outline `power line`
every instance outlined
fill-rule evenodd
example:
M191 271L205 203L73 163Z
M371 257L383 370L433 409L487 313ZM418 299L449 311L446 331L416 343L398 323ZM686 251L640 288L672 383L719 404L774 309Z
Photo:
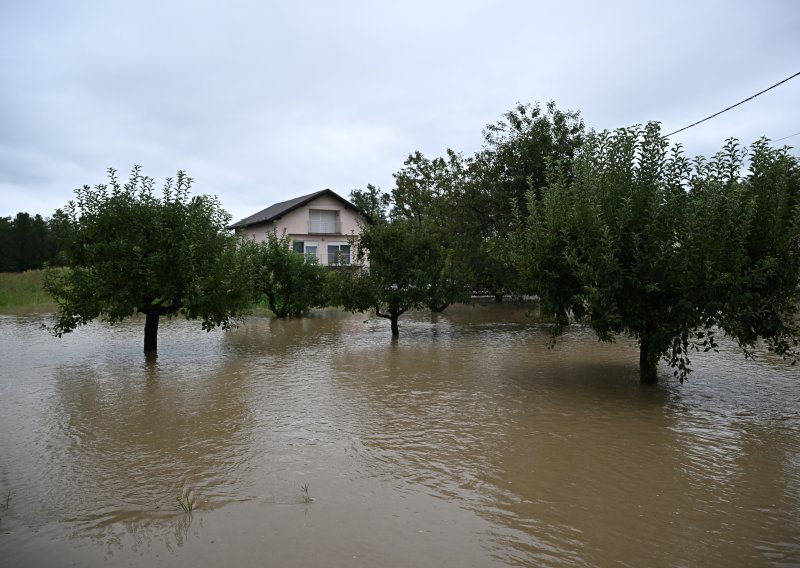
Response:
M793 134L774 140L771 141L773 142L777 142L800 135L800 132L798 132Z
M687 126L665 135L666 138L674 134L681 132L713 118L738 106L753 99L770 90L800 75L800 71L781 81L747 98L718 112Z

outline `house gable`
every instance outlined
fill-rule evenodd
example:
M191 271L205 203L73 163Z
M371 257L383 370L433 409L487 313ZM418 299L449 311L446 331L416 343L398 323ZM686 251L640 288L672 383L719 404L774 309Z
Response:
M352 239L357 238L361 230L361 224L367 219L354 205L331 190L326 189L315 193L278 203L227 227L240 232L249 238L260 241L266 240L268 233L273 232L279 235L285 234L292 240L295 251L306 255L313 254L322 265L352 262L350 244Z
M328 188L320 191L275 204L262 210L231 225L226 228L231 230L252 227L250 226L266 223L280 219L289 213L321 198L327 197L338 202L338 206L348 209L360 214L356 206L351 203Z

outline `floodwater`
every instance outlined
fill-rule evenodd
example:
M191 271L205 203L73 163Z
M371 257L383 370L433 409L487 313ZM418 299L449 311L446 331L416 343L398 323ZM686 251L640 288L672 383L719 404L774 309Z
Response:
M48 315L0 317L0 566L286 566L290 567L641 566L800 566L800 370L765 356L752 363L724 343L720 352L697 355L691 380L680 386L663 367L661 385L646 388L638 384L638 352L627 340L603 345L579 327L571 328L553 351L547 348L547 331L527 319L519 306L457 306L438 316L420 312L401 317L401 338L393 344L386 321L329 310L295 322L256 317L231 332L203 333L196 322L161 322L158 359L148 361L141 352L143 321L116 326L90 325L58 340L39 328ZM187 515L176 504L188 492L195 509Z

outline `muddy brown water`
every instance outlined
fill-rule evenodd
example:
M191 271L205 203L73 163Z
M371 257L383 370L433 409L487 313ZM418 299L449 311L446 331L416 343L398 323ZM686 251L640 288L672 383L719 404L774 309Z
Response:
M758 362L746 361L725 342L719 352L695 356L695 372L688 384L678 385L662 367L662 385L644 388L637 383L637 352L628 341L602 345L580 327L571 328L554 351L546 348L547 333L515 306L453 307L442 315L412 314L402 317L400 341L392 343L386 321L329 310L295 322L255 317L234 331L203 333L195 322L162 322L157 360L147 360L140 352L143 321L114 326L91 325L59 340L38 329L47 315L0 316L0 562L1 566L447 566L800 566L800 371L763 355ZM190 491L196 501L191 515L178 510L176 499Z

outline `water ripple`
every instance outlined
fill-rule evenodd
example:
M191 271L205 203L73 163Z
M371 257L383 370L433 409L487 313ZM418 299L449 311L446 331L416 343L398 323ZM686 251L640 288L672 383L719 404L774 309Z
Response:
M195 323L174 320L163 325L158 359L148 361L140 353L141 321L110 328L94 324L58 341L41 332L42 316L0 317L0 428L0 490L14 495L1 520L7 533L0 550L9 560L52 560L66 554L87 565L99 548L125 560L177 565L215 553L217 541L233 564L258 565L266 546L287 563L349 565L354 551L382 565L507 565L570 566L784 565L800 562L800 385L796 371L762 353L758 361L745 361L724 341L720 353L698 355L689 384L677 385L663 368L664 385L645 389L638 384L635 346L625 339L604 345L580 327L571 327L554 350L547 349L547 332L515 306L453 307L443 314L410 313L402 316L400 341L391 341L385 320L327 310L300 320L256 318L230 333L201 333ZM197 497L196 517L185 517L174 501L189 490Z

